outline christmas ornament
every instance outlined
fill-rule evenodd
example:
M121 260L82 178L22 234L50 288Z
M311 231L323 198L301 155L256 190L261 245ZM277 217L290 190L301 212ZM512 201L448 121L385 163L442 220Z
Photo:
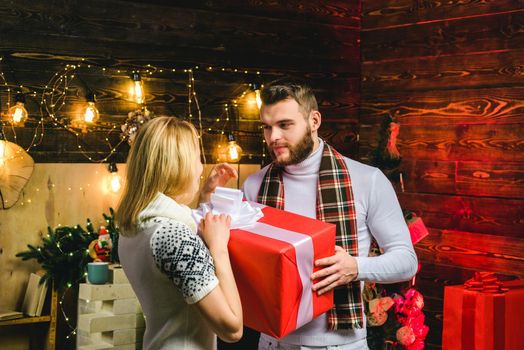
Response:
M89 245L89 254L93 261L98 261L109 262L111 259L112 240L108 231L104 226L101 226L98 233L99 234L98 239L92 241Z
M125 124L121 126L122 133L121 134L122 138L126 138L130 146L133 143L137 133L141 126L145 123L151 119L155 117L154 113L150 111L146 107L129 112Z
M0 129L0 209L8 209L14 205L18 200L23 189L31 177L34 167L34 162L31 156L21 147L15 143L7 141Z

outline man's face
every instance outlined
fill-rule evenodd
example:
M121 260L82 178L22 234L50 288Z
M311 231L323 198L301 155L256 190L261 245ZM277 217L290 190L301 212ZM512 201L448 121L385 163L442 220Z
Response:
M310 117L306 120L299 107L298 103L292 99L287 99L272 105L264 105L261 110L261 120L264 132L264 137L269 149L270 154L275 164L282 166L297 164L307 158L314 148L315 144L312 129L310 123Z

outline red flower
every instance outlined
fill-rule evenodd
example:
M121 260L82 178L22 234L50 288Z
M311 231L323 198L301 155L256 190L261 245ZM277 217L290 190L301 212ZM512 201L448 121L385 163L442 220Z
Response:
M424 341L420 339L417 338L414 342L414 343L406 347L406 350L423 350L424 348Z

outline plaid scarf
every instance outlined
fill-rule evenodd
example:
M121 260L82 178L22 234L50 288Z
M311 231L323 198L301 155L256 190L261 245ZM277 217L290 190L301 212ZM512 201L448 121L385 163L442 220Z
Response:
M358 241L357 236L356 213L351 183L350 175L342 155L325 142L319 173L319 179L317 187L317 219L326 222L336 224L336 244L342 247L352 256L358 256ZM344 286L340 286L334 289L334 307L328 312L328 325L330 330L363 328L363 315L360 282L355 281ZM284 206L284 189L282 175L282 168L271 164L266 173L260 188L257 202L283 210Z

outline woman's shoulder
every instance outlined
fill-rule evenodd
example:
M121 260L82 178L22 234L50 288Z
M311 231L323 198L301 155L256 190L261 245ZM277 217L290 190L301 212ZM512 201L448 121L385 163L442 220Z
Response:
M168 237L176 236L180 238L190 238L192 239L198 237L198 236L187 223L173 218L161 217L155 217L149 222L152 227L152 235L155 236L159 236L159 235Z

